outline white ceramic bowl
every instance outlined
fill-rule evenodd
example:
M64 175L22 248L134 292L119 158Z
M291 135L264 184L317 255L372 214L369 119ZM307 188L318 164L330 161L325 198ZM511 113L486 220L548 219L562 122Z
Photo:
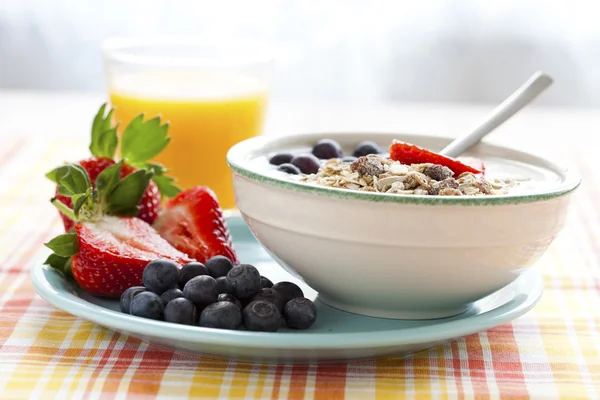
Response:
M498 290L512 282L539 259L563 226L571 192L579 185L580 179L577 173L550 160L527 153L482 143L469 154L486 160L487 173L506 172L514 176L529 176L533 181L508 195L443 197L371 193L330 188L292 181L268 165L268 156L276 151L289 150L308 151L317 140L327 137L337 140L348 154L363 139L373 140L386 149L394 138L435 150L443 148L451 139L421 135L358 133L320 133L278 137L258 137L241 142L230 149L227 158L233 173L237 206L257 239L287 270L301 278L319 293L319 299L332 306L353 313L386 318L417 319L441 318L465 312L473 302Z

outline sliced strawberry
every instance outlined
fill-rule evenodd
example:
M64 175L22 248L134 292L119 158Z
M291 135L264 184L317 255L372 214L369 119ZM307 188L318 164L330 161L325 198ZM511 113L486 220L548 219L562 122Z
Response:
M453 171L455 176L457 176L465 172L470 172L476 174L481 174L481 171L454 159L441 155L408 143L397 141L394 140L389 150L390 154L390 159L397 161L403 164L413 164L430 163L442 165L449 168Z
M150 225L137 218L106 217L95 223L78 223L75 227L79 249L78 253L72 257L72 273L79 286L91 294L98 296L117 297L128 287L142 285L142 274L145 267L150 261L160 258L169 259L183 265L193 260L174 248L162 238L157 233Z
M482 160L474 157L458 157L457 160L464 164L469 166L479 171L483 174L485 174L485 166Z
M148 223L152 224L160 212L161 206L161 195L156 184L151 180L139 204L140 209L138 217ZM88 159L80 161L79 165L83 167L87 172L91 182L95 184L98 175L106 168L115 164L114 160L104 157L92 157ZM70 231L74 224L74 222L62 213L60 213L63 223L66 232ZM72 203L71 198L60 194L56 191L56 198L68 207L72 207ZM121 171L121 177L127 176L137 170L128 164L123 164Z
M233 248L230 234L223 217L221 208L213 191L206 187L199 186L185 191L168 201L166 207L155 221L154 226L160 235L176 248L203 263L213 256L221 255L229 258L234 264L238 264L238 258Z

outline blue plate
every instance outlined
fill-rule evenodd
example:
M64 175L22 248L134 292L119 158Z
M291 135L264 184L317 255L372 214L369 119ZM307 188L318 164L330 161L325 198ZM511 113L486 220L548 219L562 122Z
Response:
M242 219L238 217L230 217L228 222L239 257L243 262L252 264L273 281L289 280L299 284L307 297L315 300L318 308L317 322L309 330L296 331L285 328L275 333L221 330L180 325L134 317L120 312L118 301L98 298L90 295L49 267L41 265L32 267L31 279L39 295L58 308L76 316L92 321L107 328L161 347L166 347L189 353L212 357L254 362L293 363L336 362L404 355L429 348L438 344L504 324L522 315L534 307L543 292L543 281L538 271L531 269L511 284L497 292L476 302L472 309L458 316L434 320L395 320L374 318L347 313L330 307L320 302L316 293L297 278L290 275L275 262L255 239Z

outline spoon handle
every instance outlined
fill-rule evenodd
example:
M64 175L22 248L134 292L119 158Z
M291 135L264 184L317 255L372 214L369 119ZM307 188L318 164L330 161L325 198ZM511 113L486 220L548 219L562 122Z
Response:
M484 122L468 134L454 140L439 153L449 157L456 157L469 149L480 141L484 137L503 123L540 94L548 87L552 84L553 80L550 76L542 72L538 71L526 82L494 109Z

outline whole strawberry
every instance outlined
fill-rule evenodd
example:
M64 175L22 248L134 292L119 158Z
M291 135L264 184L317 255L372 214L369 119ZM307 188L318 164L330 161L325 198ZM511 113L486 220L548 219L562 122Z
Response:
M92 157L88 159L81 160L78 164L84 168L88 175L91 181L94 185L97 177L103 170L115 164L114 159L103 157ZM63 213L59 212L66 232L70 231L74 225L74 221L69 218ZM55 193L56 199L69 207L72 207L71 197L59 194L57 186Z
M137 217L152 225L160 211L162 196L172 197L178 193L179 189L173 185L173 179L165 175L165 170L160 165L147 162L165 148L169 141L167 135L167 124L161 125L158 117L145 122L141 114L127 126L123 133L121 145L121 155L127 160L123 163L120 173L121 178L126 176L141 168L152 169L153 176L139 204L139 212ZM111 122L113 110L111 110L105 115L106 105L102 105L93 122L92 127L90 150L92 157L77 162L86 171L93 186L95 186L98 175L107 168L115 164L114 156L118 145L117 128ZM73 228L75 222L64 214L60 213L64 227L67 232ZM56 194L56 199L69 207L73 206L70 198L59 193L57 187Z

